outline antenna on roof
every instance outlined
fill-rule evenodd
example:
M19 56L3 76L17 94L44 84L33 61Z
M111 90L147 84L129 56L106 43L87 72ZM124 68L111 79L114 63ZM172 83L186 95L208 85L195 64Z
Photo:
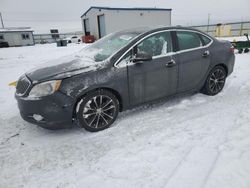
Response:
M3 29L4 27L4 25L1 12L0 11L0 16L2 27Z

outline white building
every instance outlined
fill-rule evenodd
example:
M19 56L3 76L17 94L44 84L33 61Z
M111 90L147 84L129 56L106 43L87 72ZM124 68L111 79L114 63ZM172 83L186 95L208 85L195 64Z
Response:
M0 28L0 42L7 42L9 46L21 46L34 45L34 42L33 31L31 28L27 27L12 27L10 28Z
M167 26L171 26L171 13L172 9L158 8L121 8L99 7L90 7L81 17L83 30L86 35L94 35L97 39L115 31L126 29L140 27L153 26L161 26L159 25Z

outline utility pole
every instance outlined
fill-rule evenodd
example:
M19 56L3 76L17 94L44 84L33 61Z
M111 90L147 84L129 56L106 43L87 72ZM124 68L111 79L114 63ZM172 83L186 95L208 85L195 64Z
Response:
M209 12L208 16L207 29L207 34L209 31L209 27L211 14Z
M4 25L1 12L0 11L0 16L2 27L3 29L4 27Z

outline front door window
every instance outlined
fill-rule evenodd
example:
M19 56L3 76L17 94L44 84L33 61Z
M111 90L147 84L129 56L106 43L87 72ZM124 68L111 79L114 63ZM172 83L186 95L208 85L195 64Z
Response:
M149 54L154 57L166 55L167 53L172 52L172 45L170 32L162 32L151 36L142 41L141 43L137 45L137 51L140 52L145 52Z

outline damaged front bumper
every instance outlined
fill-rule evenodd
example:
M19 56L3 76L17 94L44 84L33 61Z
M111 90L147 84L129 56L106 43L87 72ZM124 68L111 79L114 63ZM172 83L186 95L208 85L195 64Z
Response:
M35 124L47 129L56 129L71 128L73 124L72 122L72 118L74 109L74 99L58 91L51 95L34 100L31 100L26 97L21 97L17 95L15 95L16 100L17 98L18 105L20 112L21 115L24 120L33 124Z

